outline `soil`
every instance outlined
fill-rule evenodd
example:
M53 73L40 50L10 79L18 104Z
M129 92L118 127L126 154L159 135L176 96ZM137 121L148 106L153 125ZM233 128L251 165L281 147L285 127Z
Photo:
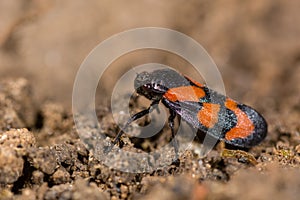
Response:
M299 1L270 0L264 1L192 1L188 3L178 0L167 3L161 2L135 1L131 3L91 0L89 4L83 1L32 1L0 1L0 34L0 199L170 199L298 199L300 191L300 80L300 28ZM246 151L224 150L220 143L204 158L200 158L198 151L201 145L197 139L192 144L191 148L180 155L180 161L151 172L139 173L122 172L104 164L96 153L89 151L79 138L74 124L71 106L72 85L80 63L93 47L114 33L140 26L161 26L180 31L192 37L204 46L218 66L225 83L227 95L256 109L265 117L268 123L268 134L262 143ZM127 69L138 64L157 61L174 67L183 73L193 75L193 71L188 68L188 63L173 55L150 50L128 54L112 64L111 69L98 84L106 89L97 93L96 110L102 133L107 139L112 139L119 129L113 120L108 99L101 99L101 95L109 96L113 84ZM126 134L121 139L120 146L127 151L138 152L157 150L171 139L170 131L166 126L160 135L149 139L136 139ZM132 101L130 105L133 112L143 109L150 101ZM149 118L139 120L139 124L148 124ZM170 150L167 156L171 157L175 154Z

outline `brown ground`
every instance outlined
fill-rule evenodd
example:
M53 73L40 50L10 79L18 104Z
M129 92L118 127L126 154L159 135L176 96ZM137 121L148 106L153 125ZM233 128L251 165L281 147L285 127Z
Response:
M26 0L22 1L0 1L0 180L0 199L169 199L298 199L300 191L300 51L300 16L298 12L300 8L300 2L279 0L256 1L186 1L176 0L171 3L144 1L134 1L130 4L124 1L79 1ZM85 148L78 138L74 125L70 106L71 102L72 86L78 67L90 50L106 38L121 31L141 26L160 26L174 29L189 35L202 44L216 62L222 74L228 96L254 107L264 115L269 125L268 136L262 143L249 151L255 158L256 162L249 160L244 155L228 156L221 154L222 150L216 148L205 159L200 160L195 150L199 144L195 142L193 148L181 157L179 166L172 165L151 173L133 174L116 171L105 166L95 159ZM183 67L186 63L171 55L156 56L161 52L144 51L131 55L125 56L113 63L108 80L102 80L103 86L109 88L104 91L110 93L109 86L130 66L155 61L170 65L187 74L192 73ZM99 103L97 108L100 122L106 134L112 136L118 131L110 116L110 111L108 105ZM124 136L124 148L133 149L131 140ZM159 139L150 144L159 146L165 139ZM165 140L170 136L166 129Z

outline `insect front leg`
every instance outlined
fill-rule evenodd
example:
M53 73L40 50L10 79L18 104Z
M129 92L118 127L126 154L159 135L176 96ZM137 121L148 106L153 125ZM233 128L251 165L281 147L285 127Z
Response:
M176 112L170 109L169 112L170 110L170 115L168 119L168 124L171 130L173 141L173 145L175 152L176 159L174 160L177 162L179 158L179 153L178 155L179 149L178 151L179 146L178 148L178 143L175 137L174 122L174 120L176 116Z
M132 116L126 123L123 128L123 129L120 130L117 135L114 139L112 143L113 144L104 148L104 153L107 153L111 151L115 144L119 142L120 139L124 132L123 130L126 130L131 123L136 120L152 112L154 109L153 107L159 103L159 100L154 100L148 108L137 113Z

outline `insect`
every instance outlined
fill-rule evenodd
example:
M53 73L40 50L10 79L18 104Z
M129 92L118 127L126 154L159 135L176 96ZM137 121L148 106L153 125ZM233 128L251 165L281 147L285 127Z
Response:
M174 120L177 114L190 125L203 133L206 133L218 140L223 140L225 143L238 148L249 148L261 142L266 137L267 131L267 124L262 115L252 108L246 105L237 102L212 90L205 86L169 68L156 70L152 72L142 72L136 75L134 83L137 93L152 101L151 105L148 108L137 113L130 118L125 125L124 130L132 122L148 114L154 110L154 106L161 102L169 109L170 115L168 119L168 124L171 129L172 137L175 138L174 125ZM123 132L121 129L114 140L110 149L118 142ZM176 155L178 154L178 147L177 142L174 138L173 143Z

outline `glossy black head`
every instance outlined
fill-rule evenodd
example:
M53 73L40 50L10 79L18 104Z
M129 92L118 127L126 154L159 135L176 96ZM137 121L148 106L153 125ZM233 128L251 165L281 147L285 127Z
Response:
M162 96L167 90L168 89L163 86L164 85L163 81L159 81L154 75L153 73L146 72L142 72L136 75L138 76L135 78L134 85L135 88L137 93L144 96L149 99L152 100L159 100L163 97Z
M186 85L190 85L190 84L182 75L175 71L170 69L161 69L151 72L143 72L139 73L135 79L134 84L137 93L142 95L151 100L160 100L166 91L170 88L172 88Z

